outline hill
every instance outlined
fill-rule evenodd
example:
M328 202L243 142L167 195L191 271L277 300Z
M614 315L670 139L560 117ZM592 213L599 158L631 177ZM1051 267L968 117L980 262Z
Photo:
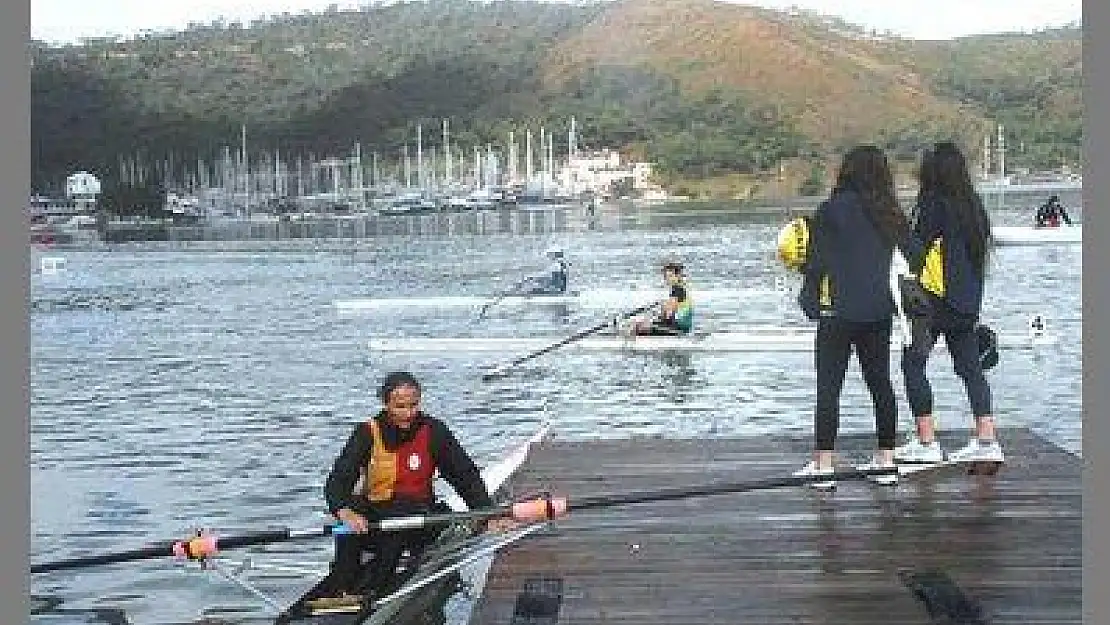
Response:
M32 43L32 166L36 188L49 187L75 167L91 168L112 179L126 158L163 163L178 176L237 142L241 123L249 126L251 150L322 155L348 151L355 141L393 160L418 122L435 133L442 118L451 119L452 137L466 154L472 145L503 142L509 129L548 127L562 151L568 116L577 116L582 146L615 147L656 160L668 181L688 181L789 170L808 171L854 141L874 141L899 158L912 159L923 144L940 137L957 137L977 155L983 137L996 121L1005 123L1013 166L1052 167L1080 161L1082 140L1081 31L1072 29L929 43L878 36L839 21L706 0L627 0L590 4L548 4L518 0L477 3L464 0L435 0L315 14L273 16L247 24L194 24L182 32L146 36L126 41L91 40L61 48Z

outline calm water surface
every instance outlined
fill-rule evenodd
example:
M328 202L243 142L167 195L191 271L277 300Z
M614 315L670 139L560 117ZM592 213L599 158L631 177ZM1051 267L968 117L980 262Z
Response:
M606 311L551 308L496 310L478 324L471 309L402 309L339 315L332 302L351 297L462 294L488 295L533 268L539 269L547 245L562 245L573 263L572 286L579 289L654 286L656 260L671 250L687 260L693 288L745 289L745 296L698 309L702 329L738 327L748 323L804 324L790 293L775 289L784 274L773 261L773 240L783 214L722 215L683 219L658 212L636 220L618 219L575 232L555 218L511 233L389 236L353 243L345 251L171 251L131 247L112 250L49 252L68 259L64 272L31 276L31 535L33 561L135 547L205 527L232 534L279 526L307 527L323 523L322 481L352 424L378 408L372 392L386 370L410 368L426 383L426 409L447 420L483 464L512 441L528 436L544 417L554 420L557 437L581 439L657 435L683 438L811 431L813 373L809 353L674 356L552 353L495 382L481 382L479 368L520 354L369 354L364 346L371 335L540 335L558 339L603 320ZM1031 314L1044 314L1061 342L1038 352L1004 352L1002 364L990 374L999 423L1031 427L1076 453L1081 453L1081 247L999 248L994 261L984 317L1003 334L1024 334ZM36 576L34 592L60 594L70 608L124 608L133 623L190 623L211 615L237 623L260 622L266 605L218 574L159 561ZM961 429L970 425L963 391L944 357L930 363L941 427ZM330 555L324 540L252 551L256 563L320 569ZM868 397L854 362L843 397L843 429L869 432L873 426ZM257 587L283 604L293 599L312 579L270 569L251 575ZM996 223L1018 223L1025 216L1000 211ZM902 431L910 424L904 397L899 388Z

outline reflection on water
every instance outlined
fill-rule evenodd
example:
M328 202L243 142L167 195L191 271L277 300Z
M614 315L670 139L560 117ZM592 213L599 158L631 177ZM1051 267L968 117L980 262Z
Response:
M332 305L339 298L455 294L492 295L528 271L542 269L544 248L561 244L572 264L572 288L583 290L657 286L656 260L673 251L687 260L695 302L698 289L739 289L748 295L700 305L696 314L703 329L723 329L750 323L803 324L791 293L773 288L784 276L773 260L773 240L783 212L762 211L750 215L672 216L661 210L647 218L598 213L596 229L575 227L574 216L519 215L492 234L420 235L408 232L316 249L289 242L279 251L166 250L166 244L50 253L67 257L67 267L54 275L32 275L30 310L32 561L141 546L152 540L182 537L202 526L230 534L272 527L311 527L323 522L322 481L352 424L377 408L372 392L387 369L409 368L424 380L426 410L446 419L482 463L526 435L545 417L554 420L558 437L587 439L653 435L680 437L749 435L811 431L813 372L809 354L641 354L553 352L524 364L508 377L481 382L482 367L520 354L369 354L364 348L370 335L549 335L556 340L603 320L610 311L574 308L495 309L482 321L469 309L414 308L339 315ZM1062 341L1046 353L1008 352L990 375L1000 424L1028 424L1077 452L1080 448L1081 250L1077 247L997 249L984 317L1002 333L1024 333L1029 315L1044 314ZM36 591L61 593L69 608L122 607L136 623L188 622L214 610L235 623L261 622L264 607L248 592L214 573L162 560L56 574L34 580ZM943 357L930 362L939 422L945 428L968 427L964 392ZM330 554L327 542L311 541L231 554L294 569L322 570ZM853 362L843 398L843 430L870 431L874 424L868 396ZM261 569L251 577L266 594L286 603L313 581L304 574ZM902 429L910 423L898 377ZM1015 223L1025 216L1006 212L995 221Z

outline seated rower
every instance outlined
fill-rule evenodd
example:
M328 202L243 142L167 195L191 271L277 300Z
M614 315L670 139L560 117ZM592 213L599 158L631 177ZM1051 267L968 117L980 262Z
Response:
M394 591L401 583L395 572L403 552L419 553L436 539L443 526L397 531L368 531L368 522L388 516L450 512L445 504L435 500L433 485L437 470L472 510L494 505L477 466L445 423L420 411L421 386L410 373L396 372L387 375L377 394L385 406L377 415L355 426L327 478L324 487L327 506L332 515L350 528L352 532L335 535L335 556L329 578L328 591L331 596L359 603L366 597L379 597ZM496 531L512 525L498 518L486 523L485 528ZM362 563L367 553L373 556L368 564Z
M568 282L567 270L568 265L561 250L557 249L552 249L547 252L547 256L550 260L547 270L543 274L531 277L524 282L521 294L526 295L561 295L566 293Z
M633 321L630 332L635 335L668 336L681 336L689 334L693 328L693 306L690 298L682 264L674 259L664 262L663 269L664 279L670 290L668 298L664 301L659 315L649 319L640 318Z
M1060 226L1062 221L1068 225L1072 225L1070 218L1060 201L1058 195L1052 195L1045 204L1038 208L1036 216L1036 227L1056 227Z

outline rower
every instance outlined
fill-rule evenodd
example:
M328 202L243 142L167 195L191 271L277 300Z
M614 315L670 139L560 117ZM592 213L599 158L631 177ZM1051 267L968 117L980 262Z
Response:
M682 263L674 259L669 259L663 262L662 268L664 280L669 289L669 297L663 302L660 314L652 319L635 319L631 326L632 333L636 335L669 336L681 336L689 334L693 328L693 305L690 297Z
M355 426L326 479L324 490L329 512L352 531L335 535L335 554L326 594L357 604L363 603L366 596L379 597L395 590L402 581L395 573L403 551L417 554L434 541L441 529L436 527L397 531L367 533L368 520L397 515L449 512L448 506L435 500L433 485L437 472L448 482L471 509L489 507L493 505L477 466L446 424L420 410L421 386L411 373L395 372L386 376L377 394L384 405L377 415ZM486 529L502 530L503 520L486 523ZM362 560L365 553L373 554L372 560L364 566Z
M566 293L568 282L568 264L565 260L563 250L556 248L552 248L547 251L546 255L549 260L549 265L543 274L531 277L526 280L522 294L529 295L561 295Z
M1072 225L1070 218L1060 201L1058 195L1053 194L1047 202L1038 208L1036 215L1036 227L1057 227L1061 225L1061 221L1068 225Z

